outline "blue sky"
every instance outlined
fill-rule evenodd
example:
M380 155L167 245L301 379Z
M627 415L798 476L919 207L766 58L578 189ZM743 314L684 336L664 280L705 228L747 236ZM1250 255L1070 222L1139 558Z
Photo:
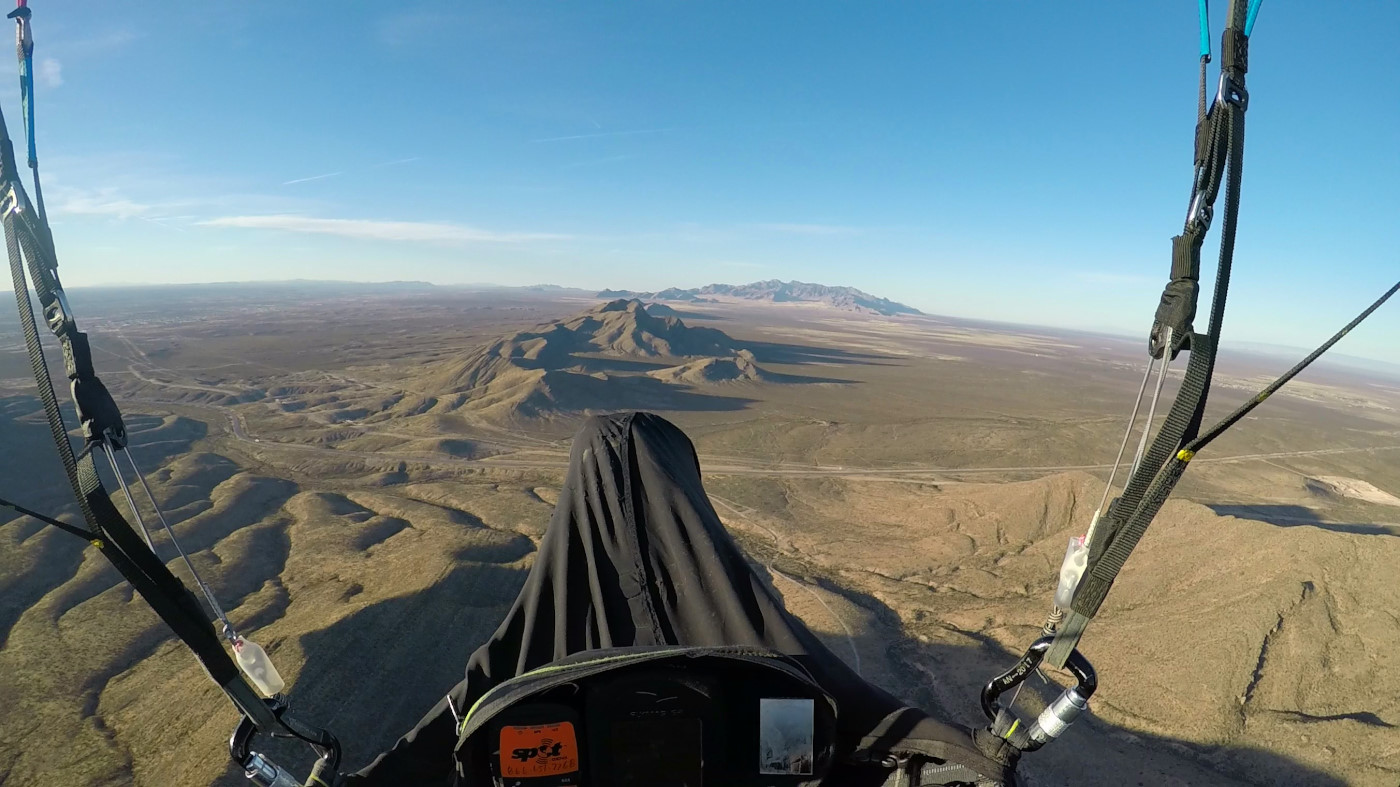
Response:
M67 285L300 278L566 285L644 289L778 278L853 285L936 313L1144 333L1169 266L1169 237L1179 231L1187 197L1196 84L1197 22L1194 2L969 3L965 2L535 2L141 3L34 0L41 164ZM1379 0L1336 5L1272 1L1262 8L1252 47L1244 203L1227 340L1314 345L1400 276L1400 4ZM1339 349L1400 362L1399 308L1378 316ZM13 134L19 135L17 92L2 100ZM1226 3L1212 2L1217 41Z

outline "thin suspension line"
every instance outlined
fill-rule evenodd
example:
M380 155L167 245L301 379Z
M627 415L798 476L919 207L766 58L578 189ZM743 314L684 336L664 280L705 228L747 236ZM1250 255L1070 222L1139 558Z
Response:
M224 635L231 641L237 637L237 633L222 607L218 602L212 590L202 578L180 543L144 478L144 474L137 465L129 448L121 452L126 458L132 470L150 502L158 520L200 589L211 609L221 622L224 628Z

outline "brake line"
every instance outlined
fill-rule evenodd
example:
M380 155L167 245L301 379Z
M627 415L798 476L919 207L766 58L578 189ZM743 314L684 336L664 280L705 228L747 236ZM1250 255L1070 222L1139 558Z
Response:
M1157 357L1149 357L1149 360L1115 459L1113 464L1100 501L1092 516L1083 541L1087 543L1091 541L1104 508L1108 505L1114 482L1120 469L1138 417L1151 375L1158 361ZM1155 415L1157 405L1161 395L1169 359L1163 356L1158 383L1149 405L1149 412L1129 474L1135 472L1140 462ZM1170 343L1171 329L1168 327L1168 343Z
M148 548L154 553L155 548L148 529L137 505L124 478L110 443L102 442L101 448L106 458L135 521Z
M183 548L161 509L128 447L120 451L126 458L136 478L149 500L159 522L184 563L212 611L222 623L224 637L232 643L239 639L237 632L209 586L202 578Z

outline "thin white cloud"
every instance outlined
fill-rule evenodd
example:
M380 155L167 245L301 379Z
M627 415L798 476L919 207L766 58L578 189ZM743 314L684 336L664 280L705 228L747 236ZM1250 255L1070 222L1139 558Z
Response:
M414 162L421 160L421 157L414 156L414 157L403 158L379 163L371 166L370 168L376 168L399 165Z
M88 190L77 190L73 189L55 190L52 201L52 210L55 214L103 216L121 219L139 218L153 211L153 206L132 200L113 188L101 188Z
M463 14L454 12L442 12L430 10L416 11L405 11L396 8L394 13L381 20L378 29L378 37L381 43L391 47L422 46L426 44L450 39L453 33L461 27L466 18Z
M760 223L752 226L762 230L792 234L816 236L830 236L859 234L862 230L854 227L834 225L803 223Z
M126 48L140 37L133 29L112 29L88 38L53 41L51 51L57 51L66 58L83 59L106 56ZM43 44L50 44L49 40L45 39Z
M598 166L639 158L640 154L620 154L596 159L592 159L573 162L564 166L565 169L571 169Z
M186 230L174 225L167 223L167 217L158 217L136 216L136 218L167 230L185 234Z
M281 185L285 186L335 177L345 173L339 171L284 181Z
M657 134L675 130L671 128L659 128L655 129L641 129L605 132L563 136L530 140L533 143L548 143L575 140L638 135Z
M519 243L535 241L566 239L568 234L501 232L450 223L365 220L359 219L327 219L288 214L220 217L198 223L205 226L273 230L298 233L328 235L357 239L438 243L452 245L462 245L484 243Z
M38 80L42 86L51 88L60 86L64 83L62 72L62 65L60 61L54 58L44 58L40 63L36 73Z

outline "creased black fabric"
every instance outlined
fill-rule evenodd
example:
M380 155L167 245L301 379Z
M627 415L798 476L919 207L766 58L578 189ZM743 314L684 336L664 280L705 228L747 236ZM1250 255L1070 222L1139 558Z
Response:
M780 604L752 571L720 521L702 487L698 461L691 441L674 425L653 414L633 413L590 418L575 438L567 478L535 562L516 601L493 637L470 657L465 678L399 742L349 782L354 785L453 785L456 721L495 684L583 650L652 645L710 646L751 644L795 657L838 702L838 743L849 751L877 730L887 732L890 718L900 718L905 730L919 729L921 746L904 749L962 761L995 778L1009 779L1009 769L978 754L967 731L938 723L861 679ZM883 734L884 743L898 747L899 741Z

